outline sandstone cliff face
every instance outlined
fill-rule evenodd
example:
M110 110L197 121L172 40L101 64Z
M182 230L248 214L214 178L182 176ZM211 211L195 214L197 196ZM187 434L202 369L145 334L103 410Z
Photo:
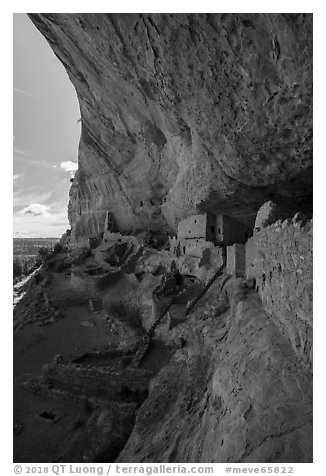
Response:
M217 317L214 306L210 307L202 302L188 321L169 332L167 337L173 339L182 333L186 345L174 355L169 365L164 368L151 383L148 397L137 413L135 427L125 447L117 459L121 462L155 463L162 462L245 463L308 462L312 461L312 395L311 374L309 370L301 366L289 342L281 333L271 318L265 312L257 294L253 291L245 297L241 296L238 289L231 299L231 311ZM232 283L227 291L232 294ZM214 301L214 288L210 293Z
M256 211L263 202L269 199L282 203L292 213L298 210L309 211L312 188L312 15L306 14L30 14L30 18L45 37L65 67L78 95L82 119L82 132L79 150L79 168L70 191L69 217L74 237L82 238L102 231L107 210L112 212L120 230L140 229L175 230L177 221L193 213L204 210L225 212L253 226Z

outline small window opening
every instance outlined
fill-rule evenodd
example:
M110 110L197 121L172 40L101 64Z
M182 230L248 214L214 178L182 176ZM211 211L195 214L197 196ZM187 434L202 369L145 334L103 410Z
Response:
M48 419L53 420L56 418L56 414L45 410L40 413L40 415L43 419L44 418Z
M211 232L214 233L215 233L215 226L211 226L210 229Z
M61 412L55 411L42 410L39 414L38 417L40 420L46 423L51 423L49 424L55 423L61 418L65 415Z

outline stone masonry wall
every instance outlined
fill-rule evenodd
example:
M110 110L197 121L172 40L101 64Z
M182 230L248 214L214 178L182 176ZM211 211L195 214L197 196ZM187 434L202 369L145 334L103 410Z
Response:
M49 365L44 374L46 381L56 388L62 389L67 391L84 394L90 396L95 395L99 396L101 394L104 399L113 399L125 397L126 400L131 399L147 391L150 375L151 374L141 369L132 369L126 368L120 371L107 368L99 368L67 364L61 365Z
M214 247L213 243L201 238L196 238L198 239L186 239L180 240L180 242L181 250L182 254L186 254L193 257L202 258L202 257L204 250L209 249L213 249Z
M227 259L226 270L227 274L232 275L236 277L244 277L245 273L245 244L236 244L227 247Z
M312 321L313 313L312 304L313 298L312 294L313 288L313 264L312 221L298 221L294 218L293 220L278 221L273 224L254 233L253 237L249 239L246 245L246 278L256 278L256 288L264 304L266 310L271 316L273 320L290 341L293 349L297 356L304 365L312 367Z
M186 239L201 238L206 239L206 227L207 217L205 213L200 215L193 215L179 222L178 227L178 239Z

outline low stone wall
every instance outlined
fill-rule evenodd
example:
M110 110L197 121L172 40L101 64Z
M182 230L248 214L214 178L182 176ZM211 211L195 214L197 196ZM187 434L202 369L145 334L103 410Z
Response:
M97 368L89 366L76 365L72 364L61 364L59 365L48 365L44 373L44 378L46 382L58 389L65 390L75 394L83 394L89 397L94 396L101 397L107 400L120 400L133 401L139 398L143 398L143 394L147 392L148 384L151 377L151 373L140 369L134 369L126 368L121 370L106 368Z
M313 261L312 220L306 222L287 219L283 222L279 221L254 233L253 237L249 239L246 245L246 278L256 278L256 288L262 300L266 310L271 316L273 320L290 341L293 349L300 361L308 366L312 366L312 325L313 311L312 304L313 298L312 294L313 286Z

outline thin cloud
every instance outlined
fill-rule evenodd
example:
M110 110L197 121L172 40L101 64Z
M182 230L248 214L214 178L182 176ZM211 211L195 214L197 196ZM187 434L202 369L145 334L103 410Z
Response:
M18 174L14 174L13 177L13 181L17 180L22 176Z
M78 169L78 165L76 162L70 161L63 161L62 163L61 161L60 167L63 169L67 172L73 173Z
M14 192L13 197L13 204L15 208L20 207L26 207L32 203L38 203L47 202L53 194L53 191L47 192L43 192L41 188L37 186L33 187L26 189L21 189Z
M41 216L46 217L50 216L50 207L42 204L36 203L32 203L19 212L20 214L24 215Z
M34 94L31 93L25 90L15 87L13 88L14 92L15 92L31 97L35 97Z
M14 161L18 162L21 164L25 165L38 167L43 168L52 168L53 164L44 160L39 160L35 158L36 156L22 150L14 148Z
M21 155L25 157L34 157L34 155L29 152L23 150L15 146L14 146L13 150L14 154L19 155Z

